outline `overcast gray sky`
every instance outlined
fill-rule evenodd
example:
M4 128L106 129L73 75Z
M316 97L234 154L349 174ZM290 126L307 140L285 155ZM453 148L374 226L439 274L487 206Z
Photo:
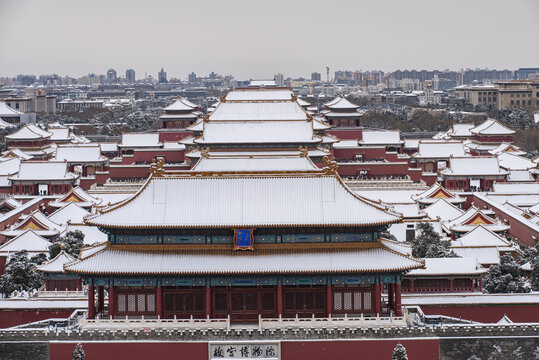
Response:
M137 78L143 77L145 71L155 77L162 65L172 77L186 78L191 71L201 75L214 71L221 74L231 74L240 79L273 77L278 71L288 77L309 76L312 71L324 72L325 65L334 70L454 69L484 67L500 69L539 66L539 0L371 0L189 0L0 0L0 76L53 73L64 75L80 76L91 72L102 74L112 66L123 76L127 67L135 69Z

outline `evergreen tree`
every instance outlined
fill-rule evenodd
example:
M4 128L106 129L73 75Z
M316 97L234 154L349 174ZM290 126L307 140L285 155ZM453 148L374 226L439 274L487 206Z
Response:
M430 223L418 223L417 228L419 233L414 240L411 241L412 249L412 253L414 257L423 258L457 257L458 257L450 248L450 243L441 239L441 237L434 229Z
M531 271L530 283L532 290L537 291L539 291L539 255L536 255L536 256L530 259Z
M395 347L392 354L392 360L408 360L408 359L405 347L402 344L398 343Z
M72 360L83 360L85 355L83 348L81 343L78 343L75 348L75 349L72 354Z
M80 250L83 246L84 242L84 234L78 230L66 232L66 235L61 237L52 244L49 248L49 255L50 259L52 259L59 254L62 249L63 244L65 252L75 257L79 257Z
M47 261L47 255L43 253L42 253L34 255L30 258L30 262L36 265L40 265Z
M28 259L28 254L25 249L14 254L9 260L6 265L4 274L0 278L0 291L7 296L16 291L29 291L40 288L44 281L44 277L42 273L37 270L35 264Z
M522 271L519 265L511 255L503 255L500 259L500 264L495 264L490 267L488 272L483 279L483 289L489 293L525 293L531 290L527 287L526 287L522 278Z

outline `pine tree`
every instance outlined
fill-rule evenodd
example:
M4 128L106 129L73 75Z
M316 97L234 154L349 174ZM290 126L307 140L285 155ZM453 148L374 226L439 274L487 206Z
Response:
M408 359L405 347L402 344L398 343L395 347L392 354L392 360L408 360Z
M83 360L85 355L83 348L81 343L78 343L75 348L75 349L72 354L72 360Z
M441 239L441 237L434 229L430 223L419 223L417 226L419 233L414 240L411 241L413 257L424 258L456 257L458 257L450 248L450 243Z
M490 267L488 272L483 279L483 289L489 293L525 293L531 290L527 287L526 287L522 278L522 271L519 265L511 255L503 255L500 259L500 264L495 264Z
M84 242L84 234L78 230L66 232L66 235L61 237L52 244L49 248L49 257L52 259L59 254L62 249L62 245L65 246L64 250L70 255L78 258L80 250L83 246Z
M531 272L530 283L532 290L537 291L539 291L539 255L531 259L530 258Z
M42 273L37 270L35 264L28 259L28 254L25 249L14 254L9 260L6 265L4 274L0 278L0 291L7 296L16 291L29 291L39 289L44 281L44 277Z

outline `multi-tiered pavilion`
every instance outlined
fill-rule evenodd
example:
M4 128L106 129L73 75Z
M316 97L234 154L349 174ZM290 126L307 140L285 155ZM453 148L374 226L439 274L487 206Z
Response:
M239 162L216 157L207 165L198 164L199 171L165 172L159 164L153 164L151 177L141 190L131 198L87 217L85 222L99 227L109 235L107 244L82 253L81 258L64 266L67 272L80 274L89 287L89 319L100 312L107 316L159 316L163 318L225 318L229 316L233 322L245 323L256 322L259 317L326 317L330 315L381 314L384 309L400 315L400 285L404 271L423 267L423 263L391 243L380 238L380 233L386 225L401 221L400 216L377 204L357 196L343 182L336 172L336 163L327 160L324 169L317 169L305 155L297 158L252 159ZM390 298L387 304L382 304L381 293L386 286ZM105 313L103 298L105 288L109 295L108 309ZM215 171L224 167L218 161L237 166L227 171ZM280 161L284 170L274 168Z

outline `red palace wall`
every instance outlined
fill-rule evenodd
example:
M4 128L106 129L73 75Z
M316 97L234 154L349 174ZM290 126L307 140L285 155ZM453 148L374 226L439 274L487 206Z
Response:
M6 328L18 325L47 319L52 318L67 318L73 313L74 309L60 310L48 310L13 310L15 311L4 310L0 311L0 328Z
M382 159L386 158L391 161L391 157L386 156L386 149L383 147L378 147L374 148L363 148L341 149L334 149L334 155L337 160L342 159L356 159L356 155L363 155L364 159Z
M332 129L330 130L326 130L325 133L333 135L339 138L340 139L356 139L361 140L362 138L362 130L356 129Z
M166 142L173 141L178 141L185 138L193 135L193 132L189 131L161 131L163 132L159 132L159 141L161 142L168 141Z
M401 342L406 349L409 359L418 360L430 360L439 358L439 339L419 339L415 340L407 339L400 340L390 339L382 339L378 340L366 340L300 341L281 341L281 360L324 360L391 359L392 352L397 343ZM208 343L204 342L145 342L119 342L113 343L95 342L87 343L81 342L87 359L112 360L123 359L138 360L155 359L158 353L161 360L174 359L208 360ZM50 346L50 360L57 360L69 359L76 345L75 341L63 343L53 342Z
M480 322L493 323L498 322L505 314L514 322L539 322L539 304L522 304L524 305L517 304L483 305L467 305L458 306L420 306L425 315L443 315Z
M527 226L521 222L515 219L509 211L504 212L495 207L492 207L488 204L474 195L472 199L474 205L481 209L485 209L485 206L489 208L503 221L507 220L507 223L510 227L509 234L513 237L517 238L522 243L528 246L535 246L537 243L537 241L532 239L533 236L539 238L539 233L533 229Z

